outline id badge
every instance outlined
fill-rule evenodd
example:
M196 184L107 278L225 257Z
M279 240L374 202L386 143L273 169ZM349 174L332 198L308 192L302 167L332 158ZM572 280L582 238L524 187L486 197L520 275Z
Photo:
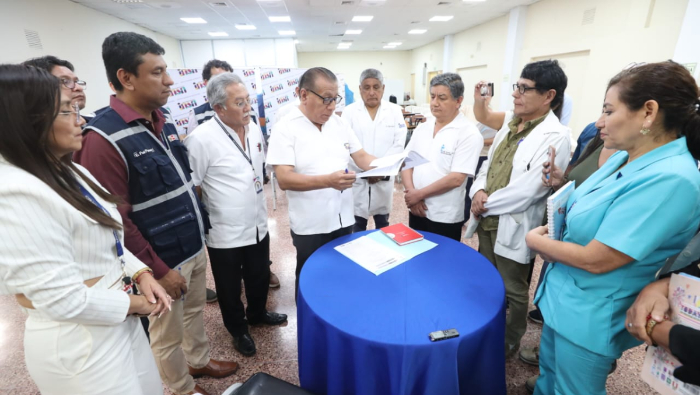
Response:
M263 190L263 185L259 176L256 176L253 181L254 183L254 187L257 194L260 194Z

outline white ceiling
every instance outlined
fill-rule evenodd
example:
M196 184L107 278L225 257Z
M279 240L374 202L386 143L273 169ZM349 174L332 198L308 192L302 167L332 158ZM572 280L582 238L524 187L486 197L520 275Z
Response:
M76 0L72 1L160 33L182 40L216 39L209 36L207 32L224 31L230 35L221 39L281 38L277 30L295 30L298 52L335 51L339 42L353 40L349 51L362 51L383 50L385 43L397 41L404 43L395 50L410 50L437 40L448 34L456 33L508 13L513 7L531 4L539 0L487 0L483 2L465 2L461 0L168 0L127 0ZM199 17L207 20L208 24L187 24L179 19L184 17ZM268 16L291 16L291 22L271 23ZM447 22L429 22L430 17L452 15L453 19ZM372 22L352 22L352 17L369 15L374 16ZM245 31L236 29L235 24L251 24L256 26L257 30ZM347 29L363 29L360 35L343 35ZM410 29L428 29L423 35L408 35Z

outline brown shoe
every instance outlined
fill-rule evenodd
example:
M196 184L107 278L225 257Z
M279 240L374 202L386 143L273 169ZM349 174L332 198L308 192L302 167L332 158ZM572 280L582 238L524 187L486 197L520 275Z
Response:
M238 363L231 361L217 361L211 358L209 362L205 367L196 369L190 366L189 369L189 374L195 378L198 378L206 375L207 376L215 378L223 378L229 376L233 374L237 371L238 367Z
M535 366L539 366L539 347L535 347L531 349L524 349L520 350L519 355L519 359L524 362L531 365Z
M190 392L189 392L185 395L210 395L209 393L196 384L194 390Z
M270 272L269 287L270 288L279 288L280 286L280 281L278 277L272 272Z

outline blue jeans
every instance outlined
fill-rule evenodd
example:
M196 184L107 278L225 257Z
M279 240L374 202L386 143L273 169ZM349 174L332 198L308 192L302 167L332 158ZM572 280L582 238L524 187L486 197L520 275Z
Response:
M539 363L540 373L533 395L574 395L579 394L606 395L606 379L616 358L601 355L590 351L569 341L544 323L540 343Z
M355 223L353 227L353 233L367 230L368 219L359 216L355 216ZM375 215L373 216L375 224L375 228L378 229L389 226L389 213L384 215Z

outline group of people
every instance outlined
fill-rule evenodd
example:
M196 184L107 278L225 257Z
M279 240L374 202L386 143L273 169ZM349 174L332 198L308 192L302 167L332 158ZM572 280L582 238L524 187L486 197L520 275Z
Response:
M378 229L389 224L395 177L360 177L375 159L412 149L430 162L400 173L410 227L461 241L464 223L471 217L466 235L478 234L480 252L496 267L504 280L508 310L504 343L506 358L515 355L540 367L540 376L527 381L528 388L538 394L605 393L605 379L622 352L645 341L667 347L690 367L698 367L697 353L688 352L689 344L697 348L698 332L667 322L668 278L653 282L665 261L682 251L700 227L700 102L697 84L687 70L673 62L635 65L610 79L600 117L589 129L590 142L571 160L570 130L561 122L568 78L555 60L528 63L513 87L513 111L495 113L489 106L491 97L482 93L483 80L474 86L474 124L461 112L466 88L458 73L442 73L430 81L430 117L416 128L405 149L407 128L401 108L383 99L384 79L379 69L363 70L358 83L362 101L347 106L340 117L334 111L341 98L335 73L322 67L309 68L300 78L296 101L285 110L267 144L253 116L249 91L227 63L215 59L204 66L208 103L193 111L187 136L182 140L164 106L174 81L167 74L163 48L146 36L121 31L106 38L102 48L103 63L113 92L108 106L84 117L86 83L78 79L72 64L51 56L29 60L21 65L0 65L0 171L4 180L0 187L0 293L13 294L28 313L25 335L26 367L42 393L162 394L161 380L174 394L208 394L193 379L201 376L226 377L238 370L237 362L211 360L202 314L207 296L205 277L207 261L211 263L224 325L232 336L234 348L246 357L257 352L248 325L283 325L287 316L266 310L268 289L278 283L270 273L270 244L264 188L268 165L288 198L290 230L296 253L296 290L304 263L319 247L341 236L367 229L370 216ZM539 349L519 350L526 327L529 282L536 253L546 260L535 299L544 324ZM570 180L577 188L568 203L563 239L551 240L543 223L547 196ZM689 382L698 377L687 366L678 376ZM697 262L682 269L698 276ZM137 317L148 316L145 332ZM240 299L244 282L247 307Z

